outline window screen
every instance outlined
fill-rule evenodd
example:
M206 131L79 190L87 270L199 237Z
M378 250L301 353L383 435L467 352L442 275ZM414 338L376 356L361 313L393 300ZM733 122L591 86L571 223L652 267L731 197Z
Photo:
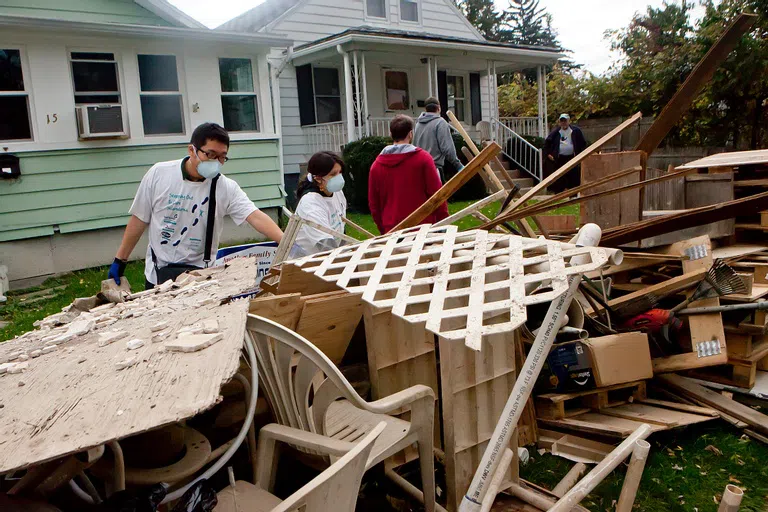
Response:
M71 66L72 70L76 104L120 104L120 98L117 63L113 53L77 52L71 52Z
M339 73L336 68L319 68L315 67L313 70L313 76L315 100L316 122L317 124L341 121L342 117L340 84Z

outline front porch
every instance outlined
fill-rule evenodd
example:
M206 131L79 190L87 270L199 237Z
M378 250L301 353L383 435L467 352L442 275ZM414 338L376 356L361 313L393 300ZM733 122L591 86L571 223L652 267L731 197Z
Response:
M545 67L561 55L554 50L525 48L497 43L485 43L373 29L354 29L295 49L290 57L296 69L301 123L306 158L321 150L340 151L345 144L367 136L389 136L389 119L400 113L416 118L423 110L424 101L430 96L438 96L445 111L450 109L475 139L495 140L502 146L509 159L534 178L541 179L541 160L539 151L522 136L546 136L546 112ZM501 73L531 68L538 68L539 108L537 117L499 118L496 76Z

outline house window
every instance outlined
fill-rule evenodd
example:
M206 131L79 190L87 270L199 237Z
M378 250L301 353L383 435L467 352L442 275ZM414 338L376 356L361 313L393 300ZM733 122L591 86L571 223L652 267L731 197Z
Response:
M140 99L144 131L144 135L179 134L184 134L182 99L180 92L176 63L176 57L172 55L138 55L140 87Z
M313 77L315 104L316 120L317 124L336 122L341 121L342 117L340 84L339 73L336 68L325 68L313 67Z
M386 106L387 110L406 110L410 108L409 87L408 73L406 71L390 70L386 70L384 74L386 101Z
M466 96L465 81L463 76L453 76L449 75L447 78L447 87L448 109L454 112L458 120L463 122L465 119L465 104Z
M224 124L225 129L232 132L243 131L259 131L257 99L254 87L254 80L251 60L247 58L219 58L219 68L222 94L221 98Z
M121 104L118 77L118 67L113 53L79 52L72 52L70 56L73 77L75 104Z
M0 49L0 114L0 140L27 140L32 138L29 110L29 97L26 91L23 75L20 50L14 49Z
M400 4L400 19L403 21L414 22L419 23L419 9L418 0L399 0Z
M386 8L387 6L387 0L365 0L366 8L366 16L374 18L387 18Z

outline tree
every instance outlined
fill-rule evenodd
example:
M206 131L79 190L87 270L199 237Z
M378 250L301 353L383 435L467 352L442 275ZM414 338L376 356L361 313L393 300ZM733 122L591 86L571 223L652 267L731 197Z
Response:
M504 24L499 32L501 40L523 45L546 46L560 49L560 45L552 28L550 15L539 4L540 0L510 0L510 8L502 14Z
M499 35L498 31L502 23L503 17L496 9L492 0L456 0L456 4L465 16L476 29L487 39L491 41L498 41Z

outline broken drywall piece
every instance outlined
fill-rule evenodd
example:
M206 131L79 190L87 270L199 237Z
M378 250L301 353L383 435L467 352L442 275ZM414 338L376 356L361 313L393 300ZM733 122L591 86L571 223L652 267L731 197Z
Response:
M0 375L1 375L7 372L9 368L15 367L14 366L18 363L3 363L1 364L0 365Z
M158 290L158 293L164 293L168 291L172 288L174 284L173 280L170 279L157 286Z
M135 355L119 362L115 363L117 371L118 370L122 370L138 363L138 359Z
M7 373L12 374L18 374L23 372L27 370L30 363L26 362L19 362L21 363L16 363L11 367L7 369Z
M102 304L104 302L97 296L93 296L91 297L86 297L76 298L71 305L75 309L80 310L78 311L88 312L92 310L96 307Z
M67 342L73 339L75 336L74 334L67 332L52 339L47 342L46 344L62 344Z
M219 332L219 323L217 319L213 318L210 318L203 321L203 333L208 334L214 334Z
M42 355L43 354L47 354L52 352L56 350L57 346L58 345L53 344L53 345L44 346L41 350Z
M67 331L66 335L77 336L82 336L86 334L92 330L95 326L95 322L92 315L88 314L83 314L72 322L69 327Z
M168 326L168 322L162 321L155 324L150 327L150 331L154 333L161 331L167 328Z
M180 336L190 334L203 334L203 326L199 324L192 324L194 325L185 326L178 330L177 334Z
M35 350L31 352L30 355L32 358L36 358L40 356L42 354L41 350Z
M22 354L18 356L18 361L22 362L27 361L29 360L29 356L26 354Z
M144 340L136 338L138 339L134 339L127 342L126 345L127 350L135 350L144 346L145 342L144 344Z
M100 295L106 300L113 303L122 303L130 296L131 292L130 284L127 278L122 277L119 286L114 279L108 279L101 282L101 290Z
M204 349L223 339L223 334L219 333L213 334L187 334L181 335L176 339L165 343L165 348L170 351L190 353Z
M98 346L103 347L128 336L128 332L122 331L108 331L100 334L99 339Z

